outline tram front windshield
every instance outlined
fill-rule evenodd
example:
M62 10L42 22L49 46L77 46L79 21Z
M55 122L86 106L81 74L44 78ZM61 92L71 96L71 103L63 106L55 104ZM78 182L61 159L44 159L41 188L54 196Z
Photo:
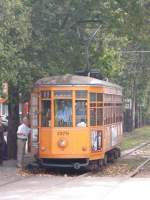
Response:
M86 127L87 125L87 91L83 90L81 90L75 91L75 99L73 99L73 92L69 90L65 90L61 91L62 90L58 90L54 91L54 99L51 98L51 92L49 91L42 91L41 94L41 126L44 127L52 127L53 125L51 121L53 114L54 114L54 127L73 127L73 119L76 127ZM73 116L73 105L74 107L74 115L76 116ZM54 112L55 113L51 112L54 107Z
M70 99L56 99L54 104L55 108L54 107L55 113L55 127L72 127L72 100Z

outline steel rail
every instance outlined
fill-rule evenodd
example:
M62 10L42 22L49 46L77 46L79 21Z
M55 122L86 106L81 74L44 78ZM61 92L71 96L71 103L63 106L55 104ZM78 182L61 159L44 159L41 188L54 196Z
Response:
M137 150L142 148L150 144L150 142L146 142L148 143L144 143L135 147L135 148L130 149L127 153L123 153L123 155L121 152L121 158L120 159L125 157L129 155Z
M135 170L128 175L128 177L132 177L131 178L136 176L149 161L150 163L150 157L148 157L145 161L140 164Z

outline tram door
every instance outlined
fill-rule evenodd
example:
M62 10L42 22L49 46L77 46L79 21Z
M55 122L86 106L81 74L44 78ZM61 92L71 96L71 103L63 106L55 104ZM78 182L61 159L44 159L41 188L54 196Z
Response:
M31 147L31 151L33 154L37 154L38 152L38 131L39 125L38 120L39 106L38 95L37 91L35 91L31 94L30 109L30 115L31 125L32 131L31 138L29 140L29 146Z
M39 107L40 112L39 119L39 142L40 144L39 153L41 157L44 156L42 157L49 155L51 152L51 145L50 147L51 141L51 131L52 133L51 124L51 92L49 91L41 91Z

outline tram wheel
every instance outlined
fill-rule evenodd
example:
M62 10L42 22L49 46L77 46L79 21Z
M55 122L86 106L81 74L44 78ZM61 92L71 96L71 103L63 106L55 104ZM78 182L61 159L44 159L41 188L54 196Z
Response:
M107 156L106 152L103 160L103 165L106 166L108 162L108 154Z
M108 162L113 163L115 159L115 150L111 150L108 154Z
M114 152L114 158L117 159L119 158L119 151L116 149Z
M118 148L114 149L114 158L116 159L120 158L121 154L120 150L121 149Z
M118 158L122 157L121 156L121 151L119 147L118 149Z
M88 166L87 167L89 171L95 171L99 170L99 160L92 160L94 161L90 161Z
M99 159L101 160L98 160L98 165L100 170L104 169L103 168L103 159Z
M89 163L87 167L86 167L88 171L93 171L93 165L92 161L89 161Z

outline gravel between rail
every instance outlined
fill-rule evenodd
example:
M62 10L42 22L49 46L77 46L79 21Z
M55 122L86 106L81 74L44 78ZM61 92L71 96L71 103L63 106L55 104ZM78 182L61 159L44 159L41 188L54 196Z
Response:
M149 160L150 154L150 142L146 142L142 141L141 144L131 149L123 151L122 154L121 158L117 160L113 163L108 164L107 166L103 168L103 170L97 172L87 173L81 172L83 173L71 173L65 172L61 173L49 170L49 171L40 170L34 173L32 173L28 171L21 171L15 168L15 162L12 167L11 165L6 167L0 167L0 186L4 186L11 183L21 181L34 176L41 176L60 177L68 179L76 179L76 177L96 176L103 177L134 177L134 176L138 177L145 176L143 177L149 176L150 178L150 164ZM146 128L147 133L149 129L148 127L147 127Z
M129 152L127 152L124 156L117 160L113 163L109 163L103 170L96 173L95 174L94 176L109 177L126 177L133 176L134 173L139 173L137 172L142 168L141 164L147 161L145 160L149 159L150 155L150 145L149 143L145 143L133 149ZM143 165L144 166L146 163ZM136 172L135 171L136 169Z

